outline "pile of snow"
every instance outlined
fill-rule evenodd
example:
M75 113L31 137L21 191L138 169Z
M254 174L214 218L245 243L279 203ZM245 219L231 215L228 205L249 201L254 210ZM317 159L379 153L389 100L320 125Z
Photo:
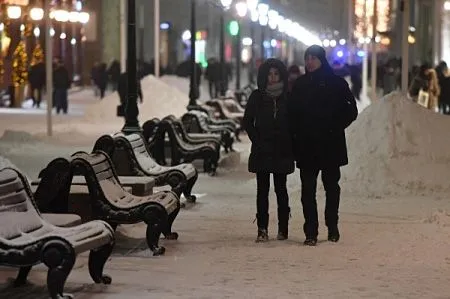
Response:
M0 169L2 169L8 167L16 169L20 169L16 166L9 160L8 159L1 156L0 157Z
M422 195L437 193L450 192L450 117L432 112L408 100L399 93L393 93L380 100L376 101L361 113L349 129L347 133L347 138L350 164L343 168L343 190L360 194L360 195L377 196L393 194Z
M142 79L141 83L144 100L142 104L139 104L139 119L141 124L150 119L155 117L162 118L173 113L177 117L181 117L186 111L186 107L188 104L188 94L184 94L179 90L150 75ZM87 109L84 120L88 123L95 124L109 123L113 122L118 123L123 123L123 118L116 117L117 107L120 103L119 95L115 92L107 96L98 103L92 105Z
M173 75L165 75L160 78L160 80L161 80L165 83L177 89L186 96L186 101L188 101L188 97L190 88L190 79L188 78L175 76ZM206 79L202 78L200 88L200 94L199 101L202 102L210 100L210 97L208 87L208 83Z
M14 130L5 130L3 134L0 138L0 142L5 143L32 143L38 141L38 138L27 132Z

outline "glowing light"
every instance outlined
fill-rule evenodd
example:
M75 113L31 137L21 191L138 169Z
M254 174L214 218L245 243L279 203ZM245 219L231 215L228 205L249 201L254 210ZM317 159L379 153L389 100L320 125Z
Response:
M450 1L445 1L444 6L444 10L449 11L450 11Z
M242 44L245 46L251 46L253 43L252 39L249 37L244 37L242 40Z
M339 50L336 55L340 58L342 58L344 55L343 51L341 50Z
M7 14L8 18L13 19L19 19L21 16L21 7L19 6L8 6L7 9Z
M188 30L187 30L183 32L182 35L182 40L185 41L190 40L191 38L191 32Z
M44 16L44 12L42 8L32 8L30 11L30 18L35 21L37 21L42 20Z
M344 39L340 39L339 44L341 45L345 45L346 44L346 40Z

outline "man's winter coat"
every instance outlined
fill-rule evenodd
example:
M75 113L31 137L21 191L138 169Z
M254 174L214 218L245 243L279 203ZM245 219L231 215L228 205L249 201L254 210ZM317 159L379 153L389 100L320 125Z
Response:
M348 164L345 130L356 118L358 113L355 99L346 81L335 74L326 60L325 52L315 48L317 52L311 54L321 60L322 66L314 72L307 72L295 82L289 101L289 119L294 141L294 153L298 168L324 169L342 166Z

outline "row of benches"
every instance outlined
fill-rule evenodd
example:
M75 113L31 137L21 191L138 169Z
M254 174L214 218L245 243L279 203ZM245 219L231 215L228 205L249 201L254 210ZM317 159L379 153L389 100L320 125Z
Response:
M103 136L97 140L92 153L80 152L74 153L71 157L54 159L39 173L39 179L29 183L20 171L10 168L0 169L0 265L19 267L19 273L15 281L16 286L25 284L28 274L33 266L42 262L49 268L47 285L51 298L62 298L65 281L75 262L76 254L90 250L89 263L89 272L95 283L111 284L111 278L103 273L103 268L113 249L114 243L114 233L118 225L145 222L147 226L146 235L147 242L154 255L163 255L166 249L158 244L161 233L168 239L177 240L178 234L172 231L172 225L181 208L180 197L183 193L187 201L195 202L196 198L191 192L199 174L192 164L182 164L171 167L158 165L150 156L141 135L135 134L129 135L117 134L113 136ZM81 224L65 213L71 212L69 201L71 189L74 185L87 187L90 199L89 215L82 215ZM134 189L137 185L135 176L150 179L145 183L149 188ZM151 186L171 185L171 191L161 191L153 194ZM118 165L127 166L122 170L133 177L119 176L116 169ZM127 180L131 190L124 186ZM54 213L64 217L55 218Z
M178 234L172 231L172 226L180 210L180 197L183 193L188 203L197 201L191 190L198 178L198 170L190 162L197 158L204 159L204 170L214 174L219 160L221 146L230 152L235 138L239 136L241 111L228 120L223 111L221 120L215 119L214 114L221 111L222 102L206 107L198 106L192 109L179 120L171 116L144 124L144 136L138 134L124 135L119 133L112 136L104 135L96 141L92 153L78 152L69 157L53 159L40 173L38 179L30 183L18 169L6 168L0 170L0 265L16 267L20 269L15 281L16 287L25 284L28 275L34 265L44 263L48 268L47 288L52 299L70 297L63 293L65 282L75 263L76 256L80 253L90 251L88 265L90 275L95 283L111 284L111 277L103 273L104 266L112 252L115 242L114 233L119 224L147 223L146 240L154 255L163 255L166 249L158 244L161 233L167 239L178 240ZM160 146L166 143L166 134L171 145L172 166L165 166ZM88 195L89 201L71 203L70 199L73 194ZM153 193L152 187L170 185L172 190ZM78 209L70 205L79 205L79 216L67 214ZM221 109L213 111L207 108L215 105ZM149 150L154 154L155 161Z

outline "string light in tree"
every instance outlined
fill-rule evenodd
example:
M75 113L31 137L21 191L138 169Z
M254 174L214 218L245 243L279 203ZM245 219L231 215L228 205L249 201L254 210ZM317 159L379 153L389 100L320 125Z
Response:
M44 55L43 50L40 44L41 43L37 43L33 51L31 63L32 66L42 62L44 61Z
M28 78L28 65L27 61L28 59L26 51L26 45L24 41L22 40L19 44L15 51L13 55L13 72L12 77L14 86L17 87L24 85L27 82Z

